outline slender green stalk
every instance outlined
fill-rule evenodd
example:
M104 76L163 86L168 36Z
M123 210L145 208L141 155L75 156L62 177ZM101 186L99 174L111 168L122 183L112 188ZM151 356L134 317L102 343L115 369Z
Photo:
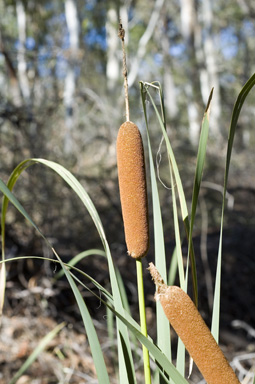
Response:
M140 318L141 331L144 336L147 337L147 330L146 317L145 306L144 291L143 276L142 263L141 259L137 259L136 262L137 273L138 295L139 308ZM147 348L143 345L143 350L144 368L145 384L151 384L151 374L150 369L149 352Z

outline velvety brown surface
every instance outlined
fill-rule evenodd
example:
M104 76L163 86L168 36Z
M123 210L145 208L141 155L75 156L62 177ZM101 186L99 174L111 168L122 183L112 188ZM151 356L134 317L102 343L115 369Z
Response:
M141 258L147 253L149 244L148 225L148 208L146 182L145 174L144 153L141 135L137 126L133 123L129 121L121 125L117 139L117 157L119 184L121 202L127 248L130 255L135 258Z
M173 327L183 342L186 348L204 377L208 384L240 384L240 383L221 350L191 299L182 289L176 286L169 287L165 285L160 285L158 289L158 296L167 317Z

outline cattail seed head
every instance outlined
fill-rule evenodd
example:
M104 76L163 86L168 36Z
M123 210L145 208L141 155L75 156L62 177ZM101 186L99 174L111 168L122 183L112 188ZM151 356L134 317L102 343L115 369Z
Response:
M208 384L241 384L226 359L223 353L211 333L190 297L180 288L176 286L167 286L164 282L153 264L150 264L149 270L158 288L157 292L155 296L156 300L160 300L162 307L169 321L184 344L190 355L203 375Z
M134 123L127 121L121 125L118 133L117 142L117 158L119 185L123 219L124 223L125 236L128 252L128 254L137 259L145 256L148 250L149 244L148 206L145 169L143 144L140 132L138 128Z

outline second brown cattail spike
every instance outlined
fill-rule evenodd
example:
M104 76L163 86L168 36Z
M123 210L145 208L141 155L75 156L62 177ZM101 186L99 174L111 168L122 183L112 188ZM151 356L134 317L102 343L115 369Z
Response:
M187 294L180 288L176 286L167 286L164 282L153 263L150 263L149 268L152 277L157 287L156 300L160 300L163 309L169 321L184 344L208 384L240 384L238 379L233 370L227 361L224 355L201 316L193 302Z

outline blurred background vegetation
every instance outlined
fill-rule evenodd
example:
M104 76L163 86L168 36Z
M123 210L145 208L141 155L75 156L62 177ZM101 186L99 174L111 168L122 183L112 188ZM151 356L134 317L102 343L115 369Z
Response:
M255 71L255 3L251 0L155 0L128 0L124 1L82 0L37 1L29 0L0 0L0 177L6 182L14 167L25 158L40 157L56 161L69 169L81 182L89 193L99 212L116 262L126 274L131 274L132 260L126 256L117 181L115 145L118 128L125 118L121 43L117 37L119 17L126 31L125 37L129 78L131 119L145 132L140 95L139 81L160 81L164 91L167 116L167 126L187 195L191 198L193 177L200 126L210 90L214 87L207 158L198 216L194 233L201 287L201 298L206 297L202 305L206 311L211 308L212 282L215 270L227 137L233 105L242 86ZM232 310L226 310L223 302L226 324L237 317L251 324L255 319L254 285L255 259L254 255L255 223L255 150L254 110L255 93L251 92L240 117L229 181L223 260L223 296ZM14 192L46 236L51 240L61 256L68 260L78 252L101 245L89 217L70 191L55 175L39 166L28 170L15 187ZM25 254L48 254L33 230L11 206L7 218L7 257ZM169 260L174 246L174 234L172 228L170 191L159 183ZM155 160L161 138L160 131L148 102ZM168 186L167 160L162 146L159 173L164 183ZM148 257L153 259L153 239ZM107 270L101 269L102 279L106 278ZM12 270L8 278L12 278L19 272ZM99 267L104 265L94 257Z

